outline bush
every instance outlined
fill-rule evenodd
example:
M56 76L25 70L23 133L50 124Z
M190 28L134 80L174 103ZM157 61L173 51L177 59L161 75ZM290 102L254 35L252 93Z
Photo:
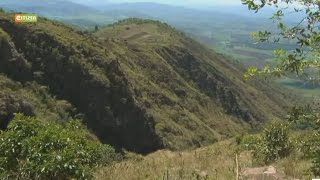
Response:
M117 155L112 147L101 144L91 136L78 120L72 120L64 124L52 123L44 123L36 118L26 117L18 113L8 126L8 130L0 133L0 179L83 179L91 179L91 168L103 164L109 163L117 158Z
M265 153L263 152L264 146L262 146L266 143L264 143L262 137L258 135L246 135L241 138L241 140L240 145L241 149L247 150L252 152L253 157L258 164L264 163L265 157Z
M257 135L244 135L241 139L240 144L242 149L249 150L256 150L258 148L262 141L261 137Z
M267 164L279 159L286 157L291 154L292 146L289 138L288 131L288 124L284 122L277 121L273 121L265 128L263 132L261 137L256 135L249 135L242 137L241 144L242 148L247 150L251 150L254 158L258 163L263 163Z
M320 176L320 150L318 146L317 149L314 154L313 157L312 165L311 170L314 175L318 177Z
M288 133L288 124L284 122L278 121L272 121L265 129L263 134L264 134L263 140L265 149L263 150L265 155L265 162L271 162L285 157L289 155L290 153L292 148Z
M297 139L297 146L300 152L302 152L305 158L313 160L312 161L311 172L315 175L313 176L319 177L320 175L320 136L319 132L310 130L308 130Z

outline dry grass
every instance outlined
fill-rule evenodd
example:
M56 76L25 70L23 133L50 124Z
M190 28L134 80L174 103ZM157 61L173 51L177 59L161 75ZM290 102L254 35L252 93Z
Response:
M226 141L220 142L208 147L198 149L193 151L177 152L173 152L166 150L158 151L145 157L131 154L127 160L111 166L100 169L98 169L95 175L96 179L109 180L135 180L148 179L153 180L160 179L164 180L187 179L213 179L226 180L235 179L236 175L235 159L237 150L236 145L230 140ZM251 155L247 152L243 152L239 157L239 163L241 168L251 167Z
M129 153L127 155L127 159L123 161L110 166L97 169L95 173L95 179L102 180L231 180L236 179L236 164L235 160L237 152L240 154L238 159L239 163L239 169L240 177L244 170L256 168L267 168L269 165L262 166L258 165L252 157L250 152L246 151L240 151L233 139L220 142L207 147L197 149L192 151L174 152L167 150L161 150L146 156ZM292 155L284 159L278 161L270 165L276 168L276 171L286 174L284 178L288 180L297 179L303 180L313 178L309 171L311 164L310 160L303 159L302 154L294 153ZM245 179L247 178L241 177L240 179ZM259 178L255 180L263 180Z
M295 154L295 153L290 156L277 162L276 165L279 169L283 171L286 175L291 177L294 179L302 179L302 180L306 179L310 179L314 178L314 177L310 171L311 165L311 164L310 160L304 159L301 158L301 154Z

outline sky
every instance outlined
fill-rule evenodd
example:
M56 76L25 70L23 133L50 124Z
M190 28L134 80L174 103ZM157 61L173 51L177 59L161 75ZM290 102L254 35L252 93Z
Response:
M187 4L204 5L239 5L241 4L241 0L117 0L114 2L120 2L118 1L127 2L154 2L158 3L173 4Z
M241 0L73 0L71 1L82 3L100 3L104 2L119 3L124 3L129 2L127 3L140 2L151 2L156 3L173 5L186 6L193 6L191 5L198 6L208 6L227 5L239 5L241 4Z

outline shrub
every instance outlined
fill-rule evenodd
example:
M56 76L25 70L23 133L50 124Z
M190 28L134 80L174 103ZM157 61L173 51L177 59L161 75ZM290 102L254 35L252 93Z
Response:
M78 120L72 120L64 124L52 123L44 123L36 118L26 117L18 113L8 127L8 129L0 134L0 179L83 179L91 179L90 169L94 167L103 164L109 163L117 158L117 155L112 147L101 144L91 136Z
M243 135L245 136L241 137L240 144L243 149L248 150L256 150L258 148L262 141L261 137L257 135Z
M308 159L312 158L317 149L317 147L320 147L320 138L316 131L310 130L306 130L302 132L298 132L296 136L291 137L292 141L294 144L295 149L303 154L303 157Z
M266 157L265 158L265 162L271 162L285 157L289 155L291 151L291 144L289 139L288 130L288 124L285 122L277 121L273 121L265 128L264 133L263 142L265 143L264 152Z
M0 43L1 43L2 40L5 40L9 38L9 35L2 28L0 28ZM0 45L2 45L0 44Z
M288 124L284 122L278 121L274 121L267 125L262 134L262 137L251 135L244 136L241 141L241 146L247 150L251 150L254 158L258 163L270 163L276 160L283 158L291 154L292 146L289 138L288 129Z
M319 177L320 175L320 135L318 131L319 130L314 131L308 130L310 131L305 131L307 132L303 134L296 140L300 143L296 143L298 144L299 151L303 153L304 157L312 160L311 172L315 175L313 176Z
M312 165L311 170L314 175L318 177L320 176L320 150L318 146L317 149L313 155Z
M265 153L263 152L264 146L262 146L266 143L264 143L262 137L258 135L246 135L241 138L241 140L240 145L241 149L247 150L252 152L253 157L255 161L259 164L264 163L265 157Z

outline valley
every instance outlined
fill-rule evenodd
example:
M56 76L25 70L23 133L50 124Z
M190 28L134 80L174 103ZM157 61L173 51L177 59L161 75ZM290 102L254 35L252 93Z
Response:
M274 23L267 19L270 9L252 19L246 8L235 12L238 6L233 6L226 10L216 7L211 10L201 7L195 8L149 2L126 3L79 1L30 1L22 4L15 0L2 0L0 5L0 150L5 153L0 154L0 179L117 179L121 180L160 179L209 179L224 180L235 179L309 179L316 175L320 163L318 147L319 103L320 92L316 77L312 79L309 75L316 75L316 65L299 76L291 72L280 78L276 76L266 78L258 69L250 71L249 66L264 67L269 64L273 65L280 61L274 57L274 50L280 47L289 51L300 47L291 41L280 41L276 43L256 43L250 36L250 32L272 27ZM39 17L37 23L15 23L14 18L17 12L38 13ZM248 72L253 74L251 78L244 78ZM295 21L286 20L293 25Z
M51 2L37 1L33 1L27 0L27 2L22 4L13 0L3 0L0 5L8 9L16 11L34 12L49 18L64 22L68 24L72 24L74 27L91 31L97 26L102 28L120 20L132 17L147 19L159 20L173 26L212 49L236 61L239 61L247 66L257 66L261 67L267 64L273 64L274 60L274 50L278 48L284 48L288 50L293 50L298 47L292 42L284 41L277 44L273 43L257 43L249 36L253 32L266 29L271 29L276 31L276 26L275 22L269 19L273 15L271 10L265 10L261 14L256 14L254 18L243 6L222 7L212 7L207 9L173 6L157 3L147 3L143 2L135 3L91 3L85 2L81 4L73 2L56 0ZM294 18L285 19L288 23L294 25L298 23L295 19L299 19L300 15L298 15ZM311 90L298 88L300 92L307 95L311 93L315 95ZM294 89L298 87L285 84L280 84ZM53 5L57 10L51 9ZM319 86L314 89L319 91Z
M96 32L98 39L88 34L83 34L71 28L57 22L42 19L35 25L17 25L11 22L12 15L4 16L1 21L1 27L9 36L1 42L11 46L3 46L3 52L13 51L26 64L13 63L11 54L4 55L2 72L20 82L34 81L49 88L51 93L60 99L67 100L77 109L78 113L83 113L89 127L103 141L140 152L147 152L164 147L175 149L181 149L200 146L212 143L222 138L230 137L251 126L263 122L272 117L279 117L285 113L284 105L290 102L286 98L291 96L282 92L275 87L269 86L267 81L257 80L245 83L241 75L245 72L240 65L234 64L219 54L215 53L185 36L180 32L165 24L154 21L135 19L125 20L109 27ZM24 69L20 75L10 69ZM278 92L276 97L266 95L274 91ZM148 138L142 142L134 139ZM123 131L130 134L121 134ZM259 103L263 100L264 104Z

